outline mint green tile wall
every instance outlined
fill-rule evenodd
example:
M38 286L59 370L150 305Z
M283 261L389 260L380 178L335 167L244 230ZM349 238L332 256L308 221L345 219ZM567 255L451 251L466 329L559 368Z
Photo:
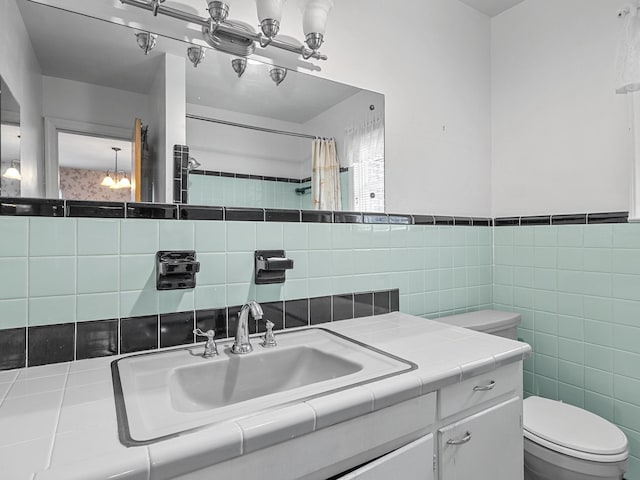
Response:
M291 183L234 178L196 175L189 175L189 203L196 205L210 205L214 206L221 205L241 207L266 208L301 209L301 197L294 192L301 185Z
M593 411L623 428L633 446L628 479L640 479L640 224L621 224L617 225L528 226L495 228L494 308L514 310L523 314L519 336L532 345L535 354L525 363L524 381L525 392L559 400Z
M302 184L223 177L196 175L189 175L189 203L193 205L206 205L217 206L222 205L240 207L261 208L296 209L312 209L312 198L309 191L303 195L296 194L295 189L310 186L310 182ZM349 200L349 172L342 172L340 176L341 186L341 199L344 210L348 210Z
M0 328L6 328L103 319L238 305L255 298L259 301L283 300L352 292L400 288L401 310L411 314L437 316L491 306L492 229L483 227L443 227L427 226L176 221L0 217ZM195 249L202 264L195 290L159 291L155 289L155 253L160 249ZM284 249L295 262L295 269L288 272L286 284L257 286L252 283L254 249Z

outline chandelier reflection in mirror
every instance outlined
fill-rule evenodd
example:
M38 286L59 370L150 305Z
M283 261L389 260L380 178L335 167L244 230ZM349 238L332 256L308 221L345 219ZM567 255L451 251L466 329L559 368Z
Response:
M118 189L131 188L131 184L129 179L124 171L118 171L118 153L122 149L118 147L112 147L115 153L115 160L114 177L112 177L109 170L107 171L105 176L101 183L101 186L105 186L114 189ZM119 177L120 172L123 176Z
M254 52L256 42L263 48L274 47L295 53L307 59L327 60L327 56L320 53L319 48L323 45L328 15L333 6L333 0L303 0L301 4L303 15L303 29L305 37L305 44L294 44L277 38L282 19L282 8L286 0L256 0L257 14L260 24L261 32L255 32L252 28L241 22L236 22L228 19L230 11L230 0L207 0L209 17L201 17L175 8L162 5L166 0L119 0L124 4L151 11L155 17L159 14L202 26L204 40L216 49L240 56L248 56Z
M2 177L12 180L16 180L20 181L22 179L21 174L18 168L19 162L18 160L12 160L9 168L7 168L5 172L2 175Z

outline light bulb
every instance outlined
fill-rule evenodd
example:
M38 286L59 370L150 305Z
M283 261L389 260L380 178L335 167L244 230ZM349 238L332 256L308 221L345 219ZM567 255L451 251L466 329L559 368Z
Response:
M303 29L306 43L313 51L317 51L323 43L328 15L333 6L333 0L308 0L303 11Z
M261 23L265 20L274 20L280 22L282 18L282 11L283 5L286 0L256 0L258 18Z
M108 171L106 175L104 178L101 183L101 186L105 186L109 187L113 185L115 183L113 179L110 175Z
M131 184L129 180L125 175L124 177L120 179L118 183L119 187L117 188L131 188Z
M7 169L2 176L5 178L13 180L21 180L21 175L18 169L12 164L12 166Z

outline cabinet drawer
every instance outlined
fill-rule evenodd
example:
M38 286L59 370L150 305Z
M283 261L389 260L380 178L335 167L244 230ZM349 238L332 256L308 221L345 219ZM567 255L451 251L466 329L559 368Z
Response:
M405 480L433 480L433 464L434 442L433 435L430 434L359 468L351 473L341 476L336 480L387 480L391 478L401 478Z
M510 392L515 392L519 395L521 394L522 374L521 362L516 362L501 367L491 372L485 373L456 384L440 389L440 418L445 418L468 409L474 406L493 399Z

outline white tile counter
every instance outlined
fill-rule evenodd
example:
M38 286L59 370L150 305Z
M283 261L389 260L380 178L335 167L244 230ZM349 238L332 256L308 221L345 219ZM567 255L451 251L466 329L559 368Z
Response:
M0 372L0 478L14 480L83 480L116 478L128 480L166 478L186 472L176 471L175 461L188 459L191 468L201 468L267 447L437 390L442 387L526 358L531 348L525 344L399 313L319 325L417 364L419 369L401 375L242 419L225 422L177 437L145 446L125 447L119 441L110 365L119 356L10 371Z

